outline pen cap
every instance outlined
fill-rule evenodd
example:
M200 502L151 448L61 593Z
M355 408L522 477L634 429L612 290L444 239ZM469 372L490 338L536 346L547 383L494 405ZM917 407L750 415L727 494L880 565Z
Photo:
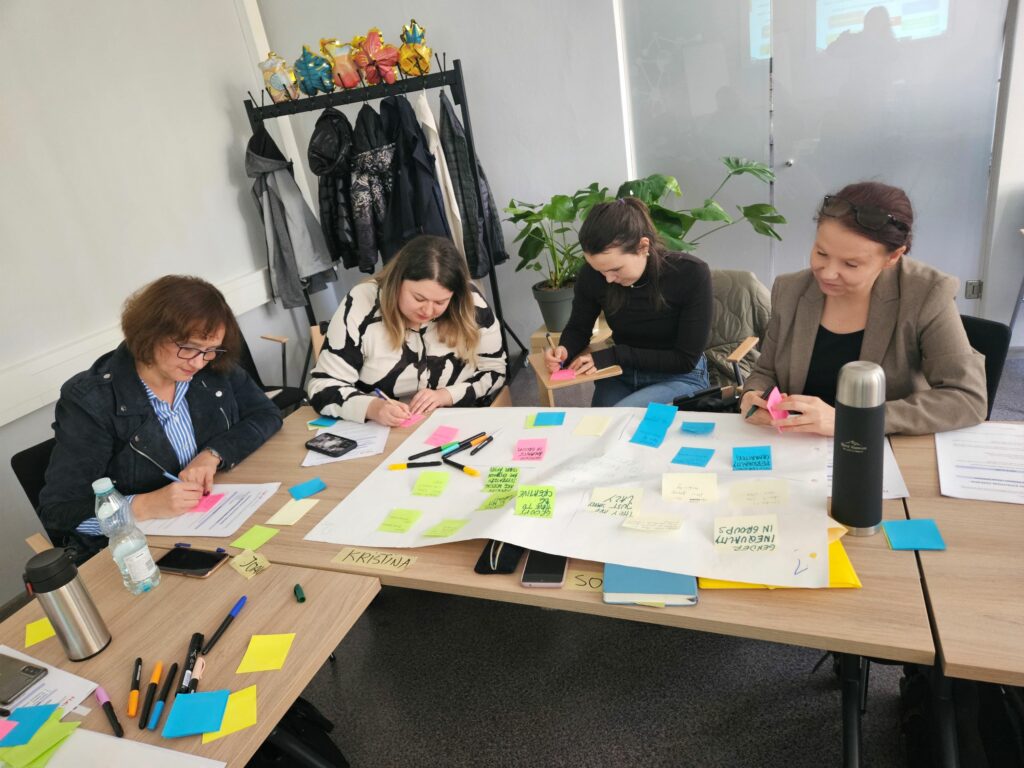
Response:
M62 548L54 548L35 555L26 563L23 579L29 589L35 596L52 625L69 659L75 661L87 659L102 651L110 642L111 636L88 591L78 574L77 569L70 554Z
M885 431L885 408L886 386L884 370L879 366L868 361L856 361L844 365L840 371L837 384L833 457L832 518L846 526L855 537L871 535L879 531L882 515L882 496Z

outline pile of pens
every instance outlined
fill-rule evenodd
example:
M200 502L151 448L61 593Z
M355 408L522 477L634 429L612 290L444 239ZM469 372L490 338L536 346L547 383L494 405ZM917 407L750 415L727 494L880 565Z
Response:
M464 440L450 442L410 456L404 463L392 464L387 467L391 470L400 470L427 467L434 467L446 464L471 476L479 476L480 472L473 468L452 460L452 456L462 451L470 449L470 456L474 455L493 441L494 437L482 432ZM436 453L441 453L441 461L418 461L416 460Z

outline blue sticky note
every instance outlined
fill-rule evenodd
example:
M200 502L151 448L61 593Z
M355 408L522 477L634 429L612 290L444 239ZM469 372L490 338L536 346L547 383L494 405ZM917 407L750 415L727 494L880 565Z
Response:
M307 425L319 427L330 427L337 423L338 419L324 416L321 416L316 419L309 421Z
M566 416L565 412L543 412L535 414L533 427L550 426L558 426L563 424Z
M681 447L672 461L672 463L699 467L706 467L715 452L714 449L686 447Z
M771 445L758 446L733 447L733 470L739 471L744 470L772 470Z
M14 721L19 724L0 741L0 748L21 746L27 744L50 717L57 708L56 704L26 707L20 707L11 712L8 720Z
M641 422L633 436L631 438L629 442L651 447L659 447L665 438L667 427L652 423L645 420Z
M678 409L672 405L657 403L651 403L648 406L643 420L655 423L666 427L670 426L678 412Z
M221 727L230 693L227 689L176 695L161 734L166 739L218 731Z
M324 490L327 486L321 478L317 477L289 488L289 492L295 500L301 500Z
M712 433L715 427L715 422L690 422L684 421L681 428L682 432L686 433L703 435Z
M907 520L884 521L882 526L892 550L945 550L945 543L934 520L930 519L911 519Z

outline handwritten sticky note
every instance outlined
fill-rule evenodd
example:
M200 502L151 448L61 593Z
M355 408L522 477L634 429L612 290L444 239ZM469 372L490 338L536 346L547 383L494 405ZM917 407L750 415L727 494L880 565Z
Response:
M554 486L521 486L516 497L515 515L519 516L539 518L549 518L553 517L555 490Z
M463 528L469 521L466 519L443 519L442 521L422 532L423 536L438 538L445 538L453 535Z
M567 572L564 584L566 588L575 590L599 593L603 591L603 572L583 571L578 570Z
M715 427L715 422L704 422L684 421L681 427L681 431L685 433L702 435L711 434Z
M412 490L412 495L417 496L429 496L433 497L440 496L446 488L451 476L450 472L438 471L423 471L418 476Z
M706 467L713 456L715 449L705 448L687 447L685 446L680 448L672 460L672 463L683 465L701 467Z
M298 522L311 509L318 503L318 499L307 499L297 500L292 498L278 510L267 522L270 525L293 525Z
M635 487L597 487L593 491L586 507L587 511L603 514L616 516L629 517L639 508L643 495L643 489Z
M345 547L336 556L332 558L332 562L345 566L355 565L375 570L394 572L401 572L416 562L416 557L397 553L349 547Z
M477 509L477 511L488 510L494 510L503 508L511 501L516 498L518 491L514 488L507 491L502 491L493 493L484 500Z
M631 443L642 445L649 447L659 447L664 440L667 432L667 427L652 422L642 421L630 439Z
M17 723L16 727L9 732L0 742L0 748L14 747L27 744L37 732L57 709L57 704L39 706L19 707L12 711L8 719Z
M248 580L269 568L270 564L264 555L246 549L238 555L232 558L229 563L235 571Z
M283 667L296 634L294 633L267 635L253 635L241 662L236 670L236 674L277 670Z
M576 371L570 368L560 369L555 371L550 374L550 381L555 382L560 382L574 380L577 375Z
M161 734L165 738L174 738L218 731L221 728L230 693L227 689L202 692L196 692L186 695L176 695Z
M535 439L522 439L517 441L514 448L513 460L520 461L539 461L543 459L546 452L547 444L546 438L537 438Z
M254 525L247 531L230 544L230 546L245 550L256 550L280 532L276 529L258 525Z
M38 620L28 623L25 628L25 649L32 646L55 635L55 631L49 619L45 617Z
M881 524L891 549L896 550L944 550L946 546L934 519L913 519L905 520L886 521Z
M202 497L196 505L187 512L191 513L204 513L210 511L224 496L223 492L216 494L212 494Z
M324 416L321 416L306 423L309 427L324 428L335 425L338 421L338 419Z
M450 426L438 426L425 441L428 445L437 447L448 443L454 441L455 437L458 433L458 429Z
M729 490L731 503L736 506L763 506L783 504L789 501L789 481L783 478L759 478L759 479L743 481L732 485Z
M572 434L583 436L599 436L603 434L611 420L607 417L598 415L587 415L582 418Z
M719 517L714 518L713 542L716 550L731 552L767 552L776 551L778 544L778 521L776 513L767 515Z
M401 427L410 427L415 425L422 421L426 416L426 414L419 413L417 414L413 414L404 420L398 425Z
M691 503L707 503L717 501L718 497L717 475L713 473L667 473L662 475L662 497L669 501Z
M409 531L412 526L421 516L422 512L418 510L406 509L392 509L376 530L380 532L399 533L405 533Z
M509 491L513 489L518 482L519 472L519 468L513 467L492 466L489 471L483 487L483 491L490 493Z
M252 685L238 691L231 693L228 697L221 724L219 730L203 733L202 743L206 744L257 724L257 692L256 685Z
M555 426L559 426L563 424L566 416L565 412L560 411L558 412L540 412L535 415L533 427Z
M733 469L737 471L772 470L771 445L757 446L734 447L732 452L733 458Z
M666 532L679 529L682 525L682 520L675 517L664 515L642 515L628 518L623 521L621 527L624 528L647 532Z
M317 477L293 486L288 489L291 496L297 500L301 500L324 490L327 486L321 478Z

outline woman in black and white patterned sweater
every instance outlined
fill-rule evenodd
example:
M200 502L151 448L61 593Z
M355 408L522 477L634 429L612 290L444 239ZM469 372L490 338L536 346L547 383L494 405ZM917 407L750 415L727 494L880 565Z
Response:
M311 402L322 415L360 422L371 420L395 427L414 414L428 414L438 407L464 407L488 403L504 384L507 368L497 319L469 278L466 262L449 239L423 234L407 243L379 275L352 288L330 322L325 342L307 388ZM395 400L385 400L373 395L376 388Z

